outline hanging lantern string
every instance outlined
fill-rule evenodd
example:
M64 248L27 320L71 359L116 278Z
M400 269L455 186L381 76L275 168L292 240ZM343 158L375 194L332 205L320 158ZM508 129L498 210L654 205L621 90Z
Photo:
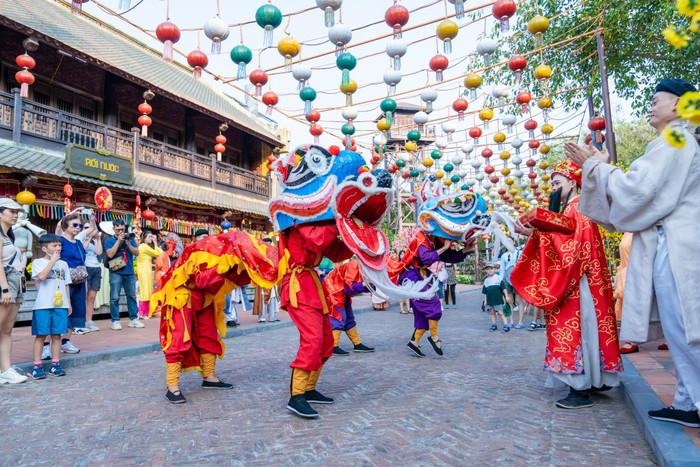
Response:
M168 21L170 20L169 13L169 0L166 0L166 21Z

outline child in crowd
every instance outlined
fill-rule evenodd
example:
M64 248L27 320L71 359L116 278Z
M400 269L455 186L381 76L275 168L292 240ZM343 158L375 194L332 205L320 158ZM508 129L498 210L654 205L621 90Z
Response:
M485 265L485 270L488 276L483 282L482 293L484 296L484 302L485 310L490 312L492 324L490 331L492 332L497 330L496 319L496 311L503 320L503 328L501 332L505 333L509 332L508 322L503 311L504 299L503 292L506 288L505 284L500 275L496 275L496 271L499 266L497 263L490 262Z
M546 329L545 318L545 313L543 309L531 305L533 312L533 316L532 321L529 327L528 326L528 331L542 330ZM539 319L541 316L541 320Z
M37 290L32 321L32 333L35 337L33 348L34 365L31 376L35 379L42 379L46 377L41 362L42 348L47 335L51 336L50 350L52 360L49 373L53 376L62 376L66 374L59 364L59 359L61 344L61 334L66 333L68 329L68 317L71 313L70 291L67 285L71 283L70 271L67 263L60 259L61 251L61 239L56 234L44 234L39 239L39 245L45 256L32 261L32 276L36 281Z

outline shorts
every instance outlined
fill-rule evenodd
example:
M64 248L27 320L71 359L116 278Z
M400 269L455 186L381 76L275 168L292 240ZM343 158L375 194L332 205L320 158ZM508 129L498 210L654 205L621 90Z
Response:
M102 275L102 271L100 267L87 267L88 276L87 281L88 290L92 290L99 291L101 288Z
M502 305L486 305L485 310L490 312L492 310L497 311L495 312L503 311L504 306Z
M53 308L51 309L40 309L34 310L32 320L32 335L36 336L55 335L66 333L68 330L68 309L64 308Z
M504 285L505 285L504 289L510 294L512 294L517 293L512 285L506 281L504 281Z
M21 282L22 280L22 274L16 271L12 270L6 273L6 277L8 282L10 292L12 296L12 303L21 304L24 302L24 293L22 290Z

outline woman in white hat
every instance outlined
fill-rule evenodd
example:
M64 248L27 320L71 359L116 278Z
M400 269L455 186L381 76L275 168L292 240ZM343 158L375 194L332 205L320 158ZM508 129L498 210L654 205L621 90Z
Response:
M19 308L24 298L24 286L21 268L21 250L14 245L14 234L11 227L18 221L18 211L22 209L21 205L9 198L0 198L0 238L2 242L2 268L0 268L0 288L2 293L0 305L0 384L8 383L13 384L25 382L28 378L11 366L12 332Z

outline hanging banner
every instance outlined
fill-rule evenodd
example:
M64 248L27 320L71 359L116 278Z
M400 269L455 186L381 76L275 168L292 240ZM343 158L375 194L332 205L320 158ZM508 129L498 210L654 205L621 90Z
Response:
M130 185L133 183L134 175L133 162L129 158L113 154L101 149L99 150L73 144L69 144L66 149L66 167L68 172L105 181L110 181Z

